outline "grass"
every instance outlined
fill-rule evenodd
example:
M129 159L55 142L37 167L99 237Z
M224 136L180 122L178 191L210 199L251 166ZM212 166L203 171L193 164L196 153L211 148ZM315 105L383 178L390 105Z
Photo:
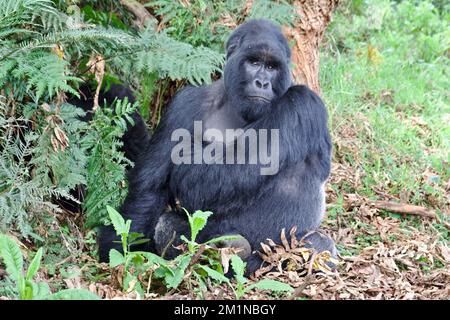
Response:
M321 82L324 98L329 108L332 133L338 147L335 147L335 158L341 158L362 174L362 184L358 191L367 196L377 196L373 189L382 190L409 203L432 206L442 212L448 209L445 186L450 177L450 172L448 167L450 143L449 71L449 62L444 49L450 38L448 30L437 12L430 13L426 2L416 7L404 2L397 7L381 2L369 1L369 7L378 12L387 12L378 27L369 28L369 11L366 16L349 16L342 12L337 15L328 32L328 37L321 56ZM433 51L426 42L439 38L439 43ZM400 26L390 21L400 18L407 19ZM409 35L405 25L416 32ZM437 30L425 27L433 24Z

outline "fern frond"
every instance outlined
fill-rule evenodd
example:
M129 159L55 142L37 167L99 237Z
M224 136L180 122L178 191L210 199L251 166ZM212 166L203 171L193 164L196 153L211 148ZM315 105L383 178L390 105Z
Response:
M72 88L68 83L71 82L78 82L82 80L74 76L70 75L69 64L68 62L51 53L40 51L28 54L26 59L21 59L17 66L13 72L13 75L19 79L24 78L27 84L27 90L36 90L35 96L37 101L45 92L49 98L53 97L58 91L70 92L75 95L78 95L77 91Z
M57 11L54 7L52 0L0 0L0 32L19 26L28 25L33 24L33 16L38 16L42 14L51 15L56 15ZM17 30L24 29L21 28Z
M258 0L253 3L247 19L251 19L264 18L270 19L282 25L288 25L293 26L300 17L296 12L295 7L286 1L276 1L278 2L267 0Z
M137 72L146 72L151 73L157 71L161 77L168 77L172 79L187 79L193 84L200 84L204 82L211 83L211 74L220 71L224 60L224 55L203 47L199 47L195 48L188 44L174 40L163 33L156 33L151 30L147 30L140 36L139 46L143 46L145 50L137 52L133 57L134 62L133 66Z
M115 113L112 112L110 108L98 108L92 121L90 131L83 138L82 143L89 148L88 151L89 157L87 165L87 194L82 206L86 211L87 216L86 227L91 227L103 224L108 222L106 209L106 205L119 206L126 194L125 173L126 167L133 164L124 155L124 153L120 150L123 144L120 139L126 130L126 123L124 119L131 121L131 115L138 107L136 103L132 106L126 99L116 101L114 107Z

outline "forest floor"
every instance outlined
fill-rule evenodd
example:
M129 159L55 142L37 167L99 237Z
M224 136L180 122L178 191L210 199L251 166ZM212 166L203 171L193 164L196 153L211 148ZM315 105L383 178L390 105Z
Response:
M336 271L328 273L308 273L308 265L302 270L277 270L270 272L258 272L250 279L254 281L270 278L290 284L296 290L292 296L275 295L271 292L252 290L245 294L244 299L414 299L448 299L450 295L450 251L447 240L443 241L442 232L436 229L437 219L418 215L413 211L407 214L393 214L377 208L373 201L357 194L352 193L337 195L330 186L328 190L328 215L324 223L323 231L334 238L340 251L338 267ZM93 283L83 283L92 291L104 298L115 299L136 299L136 293L125 293L111 283L117 283L114 272L104 281ZM334 163L332 176L329 185L337 185L343 181L355 185L359 183L359 174L352 168L340 163ZM234 299L233 293L227 285L211 287L205 295L205 299ZM154 293L147 294L145 299L196 299L195 295L186 289L175 293L161 295ZM288 259L294 255L294 246L279 245L276 259ZM91 256L84 256L89 262L108 272L108 266L97 264Z
M288 268L269 272L260 271L251 281L266 278L276 279L291 285L295 290L293 295L251 290L244 295L245 299L450 299L450 181L449 158L450 142L449 77L448 48L441 49L439 44L448 45L448 24L436 14L432 14L426 3L417 6L403 1L396 12L389 9L377 20L370 9L366 15L351 16L345 12L339 12L326 33L321 52L321 84L323 97L329 111L333 148L332 174L327 185L327 213L322 226L324 231L336 241L340 256L337 271L313 273L309 264L301 270ZM38 280L47 282L55 290L63 288L87 288L102 298L115 299L136 299L136 292L123 292L120 283L124 272L120 268L110 269L108 265L97 263L95 232L83 230L83 218L81 214L66 213L57 217L60 222L38 226L36 233L46 238L48 245L42 269L38 274ZM142 299L197 299L193 292L183 287L177 291L150 290ZM212 286L203 294L206 299L234 298L233 293L227 285ZM293 259L296 244L283 244L274 250L274 259ZM375 6L381 10L382 2L370 1ZM0 279L4 278L5 272L0 266ZM32 244L24 243L23 248L33 248Z

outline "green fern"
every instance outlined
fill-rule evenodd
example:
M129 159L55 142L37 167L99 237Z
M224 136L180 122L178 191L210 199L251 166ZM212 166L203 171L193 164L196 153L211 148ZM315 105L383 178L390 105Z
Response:
M143 46L144 50L136 52L129 65L138 72L154 73L156 70L161 78L168 77L172 79L187 79L193 84L200 84L204 82L211 82L211 74L215 72L219 72L224 61L224 56L207 48L200 47L195 48L188 44L177 41L172 39L163 33L157 33L148 27L140 36L137 43L138 48Z
M135 107L119 104L115 115L106 109L98 108L90 124L78 121L83 112L64 102L65 93L76 96L78 83L86 78L87 62L93 53L104 57L108 74L126 79L140 87L140 82L151 74L155 78L186 79L194 84L209 82L212 74L219 71L224 59L222 54L206 48L193 46L173 39L163 32L157 32L150 26L142 31L121 30L88 24L67 14L69 9L65 3L59 3L59 11L52 0L0 0L0 93L1 97L0 128L0 230L16 229L24 236L39 236L33 233L32 224L61 210L52 200L63 198L75 200L70 195L71 189L81 184L87 185L87 195L83 205L87 215L87 226L93 226L104 222L106 204L118 207L127 191L125 180L125 167L131 165L120 150L121 144L120 140L126 128L125 119Z
M51 116L58 116L61 121L58 127L67 135L69 140L76 141L80 139L80 133L86 130L85 124L77 120L83 112L71 106L65 106L63 111L57 111L53 105L46 114L30 105L24 113L35 119L35 123L43 132L26 132L27 127L31 123L25 118L17 118L8 115L9 108L5 105L3 97L0 101L0 223L0 230L17 229L24 237L35 236L31 227L33 221L39 220L43 215L60 211L57 205L51 202L51 198L64 198L76 201L69 192L74 186L84 182L86 157L80 146L74 143L67 147L64 151L60 150L55 151L50 138L54 131L48 122ZM23 136L19 132L24 132Z
M26 27L35 25L35 19L32 17L37 17L44 14L48 16L57 14L57 10L55 9L51 0L0 0L0 39L4 38L10 35L15 34L29 33L33 32Z
M87 165L87 194L82 206L85 210L87 215L86 226L91 227L108 222L106 208L107 204L117 207L121 204L126 194L125 171L127 166L131 166L132 162L126 158L120 149L123 143L119 140L127 128L127 121L132 124L131 114L137 109L137 104L132 105L126 100L115 101L114 114L110 108L102 108L97 110L92 121L89 133L83 138L82 142L88 149L89 157Z
M60 58L56 55L48 52L36 51L27 55L27 59L21 59L12 73L14 77L20 79L24 78L27 85L26 88L28 92L33 91L35 96L36 101L38 101L42 95L46 94L47 98L51 99L58 91L69 92L75 95L78 95L77 91L72 88L69 84L71 82L78 82L82 80L71 75L68 62Z
M267 0L256 0L252 6L249 14L247 19L253 19L264 18L272 20L282 25L288 25L292 26L300 16L296 12L295 7L291 5L286 1L276 1L278 2Z

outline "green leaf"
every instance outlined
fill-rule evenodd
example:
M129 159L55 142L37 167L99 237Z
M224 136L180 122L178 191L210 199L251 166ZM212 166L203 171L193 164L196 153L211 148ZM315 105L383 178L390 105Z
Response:
M222 236L211 239L204 243L205 244L211 244L223 241L231 240L235 240L240 238L240 236L236 235L225 235L227 236Z
M23 257L19 247L15 241L11 238L5 235L0 235L0 255L3 259L3 263L5 264L7 272L12 279L16 281L22 273L23 269Z
M135 267L139 267L143 265L144 261L144 257L141 255L134 252L132 252L128 254L132 263Z
M37 252L29 266L27 272L26 276L26 280L32 280L33 278L36 274L40 266L41 261L43 253L43 248L40 248Z
M163 258L153 253L147 252L135 251L134 254L139 254L145 258L147 259L150 264L157 264L165 266L168 264L168 261L167 261Z
M26 282L25 277L21 274L20 273L16 281L17 282L17 286L19 293L19 299L23 300L26 299L27 293Z
M209 217L213 214L212 212L208 211L203 211L199 210L195 211L193 215L192 216L185 210L186 214L187 213L191 231L191 241L195 241L198 234L205 226Z
M145 236L144 235L143 233L131 232L130 232L128 236L128 243L130 244L134 241Z
M53 294L48 297L49 300L100 300L100 298L95 294L85 289L65 289Z
M146 243L150 241L149 239L141 239L137 240L130 242L129 243L130 247L132 245L138 245Z
M107 209L109 216L114 228L116 231L117 235L120 235L127 232L126 227L125 221L119 212L118 212L113 208L107 205Z
M200 289L198 293L198 299L202 299L204 300L203 292L206 292L208 289L203 277L203 276L196 272L193 272L193 274L195 277L198 283L198 285Z
M32 281L24 280L24 283L23 290L21 290L20 295L19 294L21 300L32 300L33 298L33 287L34 283Z
M130 282L133 280L137 281L137 280L136 276L133 275L127 270L123 279L123 287L126 291L127 290L130 288Z
M229 279L226 276L219 272L207 266L199 265L197 266L207 272L208 276L215 280L221 282L219 283L226 282L224 283L229 283Z
M124 235L128 235L130 231L131 227L131 220L127 220L125 224L125 228L124 232L122 232L123 237Z
M258 282L248 286L245 291L255 288L262 290L269 290L277 292L291 292L295 290L289 285L285 283L278 281L270 279L265 279Z
M233 255L230 260L231 260L231 264L233 271L234 271L236 280L241 283L245 283L247 280L244 276L244 275L246 264L239 256L235 255Z
M38 282L40 283L34 283L32 284L33 290L33 295L32 299L35 300L40 300L47 299L51 294L50 288L49 287L47 283L43 282Z
M181 234L180 239L183 241L188 244L192 246L198 245L197 243L188 239L183 235L182 236Z
M175 268L172 269L172 275L171 273L167 273L165 277L166 284L168 288L177 288L183 279L185 272L185 271L189 264L191 260L191 256L187 255L183 256L180 257L178 263Z
M109 253L109 264L111 268L113 268L117 266L125 263L125 259L122 253L115 249L111 249Z

